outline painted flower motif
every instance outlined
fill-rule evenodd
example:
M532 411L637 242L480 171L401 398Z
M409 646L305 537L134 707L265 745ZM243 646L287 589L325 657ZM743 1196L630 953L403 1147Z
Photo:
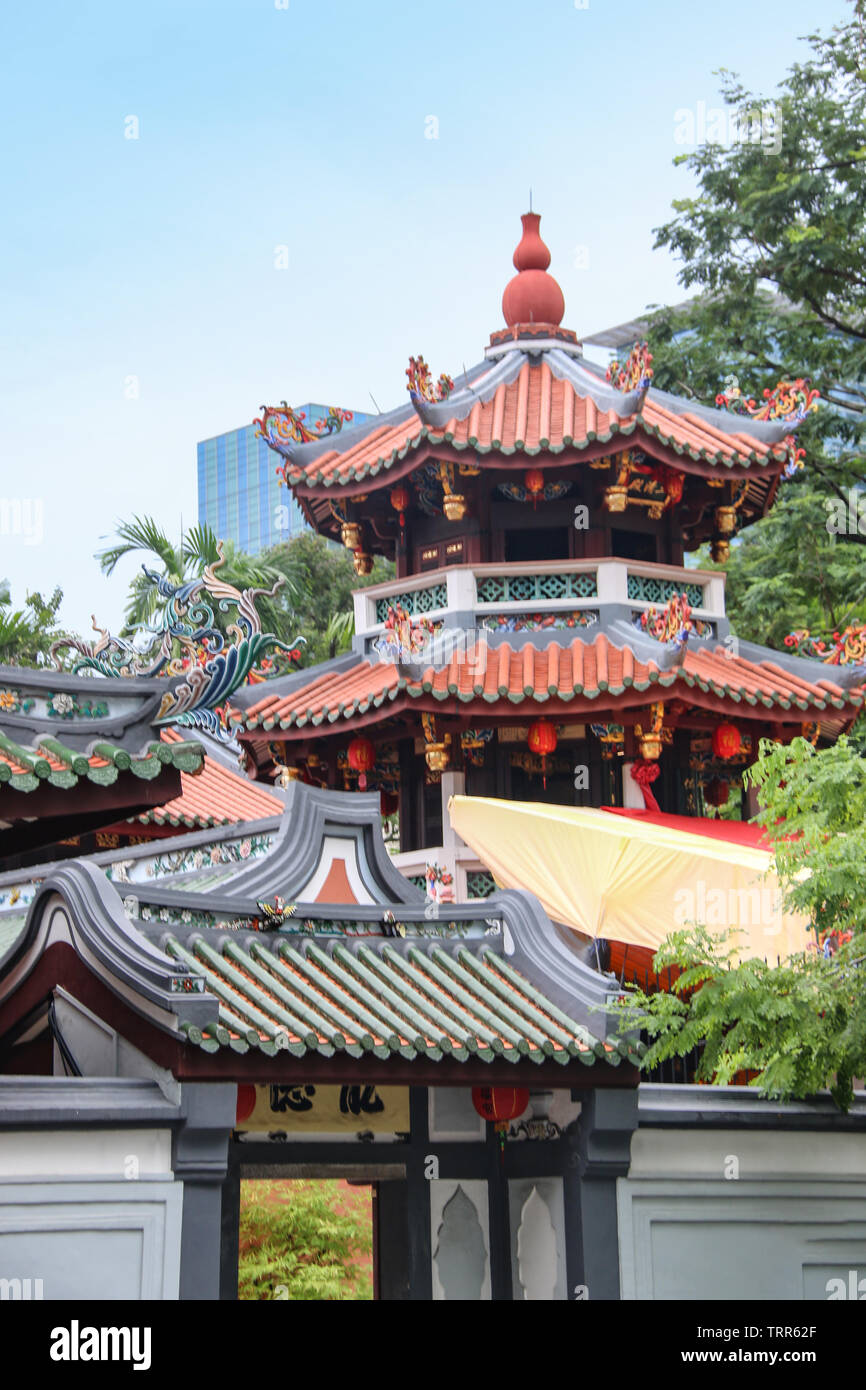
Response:
M203 855L201 851L196 851L192 857L192 864L193 868L197 869L201 867L203 862Z
M66 692L61 692L52 696L49 705L49 714L55 714L65 717L69 716L73 713L75 706L75 702L73 696Z
M249 857L252 847L250 839L243 839L240 844L239 852L242 859Z
M159 912L159 921L168 921L170 915L168 907L162 907Z
M152 914L150 907L144 906L141 910L141 919L147 921L151 920Z
M11 690L5 689L0 691L0 709L15 711L18 707L18 692Z
M186 909L181 912L181 921L186 924L190 923L192 919L192 914L190 910Z
M213 846L210 851L210 860L211 864L219 864L221 859L220 850L218 846Z

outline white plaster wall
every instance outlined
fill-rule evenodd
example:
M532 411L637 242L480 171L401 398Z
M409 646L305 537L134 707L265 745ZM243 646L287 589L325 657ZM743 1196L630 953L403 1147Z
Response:
M0 1182L31 1182L34 1178L47 1177L138 1180L155 1178L171 1180L171 1133L168 1129L72 1130L65 1127L61 1130L6 1131L0 1142Z
M20 1297L18 1289L27 1288L25 1296L53 1300L121 1300L178 1299L179 1289L182 1190L180 1184L153 1182L67 1181L0 1184L0 1280L6 1280L4 1297Z
M623 1299L752 1299L821 1300L829 1298L828 1286L833 1279L855 1286L866 1277L866 1135L757 1130L639 1129L633 1136L629 1176L618 1181L620 1278Z

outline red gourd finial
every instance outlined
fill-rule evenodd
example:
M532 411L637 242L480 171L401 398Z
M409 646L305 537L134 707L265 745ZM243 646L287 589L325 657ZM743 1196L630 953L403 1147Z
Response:
M557 326L561 323L565 309L562 291L556 280L546 272L551 259L549 250L539 235L540 215L531 211L522 215L523 235L514 253L513 261L518 273L506 286L502 301L504 318L509 327L519 324L546 323Z

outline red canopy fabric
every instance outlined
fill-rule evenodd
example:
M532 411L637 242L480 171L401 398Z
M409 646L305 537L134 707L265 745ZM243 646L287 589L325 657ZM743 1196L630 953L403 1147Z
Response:
M712 818L692 817L642 809L606 806L602 808L609 813L639 819L648 824L653 824L687 833L705 835L709 837L754 848L770 851L771 847L765 836L763 827L746 822Z

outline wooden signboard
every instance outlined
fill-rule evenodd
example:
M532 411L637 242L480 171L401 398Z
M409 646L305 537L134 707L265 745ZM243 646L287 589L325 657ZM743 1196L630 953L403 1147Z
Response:
M308 1084L283 1084L255 1085L243 1084L238 1089L237 1130L264 1133L409 1133L409 1088L365 1085L327 1086Z

